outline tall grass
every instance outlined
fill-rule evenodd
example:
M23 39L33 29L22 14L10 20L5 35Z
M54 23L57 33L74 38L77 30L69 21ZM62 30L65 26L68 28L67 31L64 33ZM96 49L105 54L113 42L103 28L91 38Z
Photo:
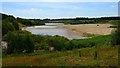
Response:
M32 66L30 65L35 66L117 66L118 64L118 46L105 45L101 45L97 50L97 55L98 53L97 59L98 60L94 59L94 55L96 50L96 47L95 46L91 47L89 47L77 49L65 51L52 51L54 52L46 51L42 50L42 51L40 50L30 54L16 54L8 55L5 57L3 57L3 66ZM81 53L81 58L79 55L79 50Z

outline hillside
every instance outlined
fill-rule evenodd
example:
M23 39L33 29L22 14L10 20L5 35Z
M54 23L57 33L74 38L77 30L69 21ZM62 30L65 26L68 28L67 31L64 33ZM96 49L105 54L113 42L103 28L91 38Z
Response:
M60 51L62 52L56 51L53 52L41 50L30 54L15 54L3 56L3 66L118 66L118 46L102 45L100 45L100 47L96 49L95 47L91 47L83 48L67 51ZM95 60L95 52L97 50L98 56Z

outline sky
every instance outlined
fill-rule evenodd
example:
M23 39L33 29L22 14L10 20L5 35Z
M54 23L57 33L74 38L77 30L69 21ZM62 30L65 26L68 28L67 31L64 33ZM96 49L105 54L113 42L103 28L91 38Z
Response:
M2 10L0 10L1 14L2 13L13 15L16 17L26 18L39 19L52 18L50 19L55 18L68 18L83 17L96 17L111 16L117 16L118 14L118 2L2 2Z
M3 2L118 2L120 0L0 0Z

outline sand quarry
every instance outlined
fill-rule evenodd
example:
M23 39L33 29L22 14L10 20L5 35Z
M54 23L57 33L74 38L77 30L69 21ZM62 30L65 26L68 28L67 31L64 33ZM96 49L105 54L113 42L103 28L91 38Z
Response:
M112 25L110 24L82 24L78 25L64 25L59 27L64 28L65 28L75 33L81 34L82 32L82 34L86 33L91 34L106 35L110 34L113 30L113 28L108 28Z
M76 24L78 25L63 25L49 26L48 25L42 26L36 26L36 29L35 26L31 27L25 27L21 29L23 30L27 30L33 33L34 34L42 34L45 35L43 34L52 35L58 35L66 37L69 39L82 39L95 36L98 35L106 35L111 34L111 33L114 29L115 28L111 28L109 27L113 25L109 24L78 24L80 25Z

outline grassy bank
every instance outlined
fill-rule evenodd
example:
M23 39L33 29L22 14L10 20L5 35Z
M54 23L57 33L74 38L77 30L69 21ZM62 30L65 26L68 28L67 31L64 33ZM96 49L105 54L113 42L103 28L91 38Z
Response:
M67 40L66 38L57 36L46 36L36 35L32 35L32 38L35 43L35 47L39 49L35 49L34 52L30 53L19 53L7 54L3 55L3 63L2 61L3 66L117 66L118 64L118 46L116 46L110 45L111 37L110 35L98 36L91 38L85 39L81 39ZM46 50L47 47L46 46L50 46L48 45L54 45L55 49L56 50L52 51ZM61 48L61 51L57 50L57 48ZM61 43L59 46L58 43ZM45 43L46 45L45 47ZM53 43L50 43L51 42Z
M72 66L76 65L85 66L99 66L97 65L102 66L117 66L118 64L118 46L102 45L100 47L96 49L95 45L94 47L90 47L78 49L76 49L68 51L55 51L51 52L49 51L39 50L33 53L29 54L15 54L3 56L3 66ZM97 50L98 57L96 58L98 59L94 59L95 55L95 51Z

